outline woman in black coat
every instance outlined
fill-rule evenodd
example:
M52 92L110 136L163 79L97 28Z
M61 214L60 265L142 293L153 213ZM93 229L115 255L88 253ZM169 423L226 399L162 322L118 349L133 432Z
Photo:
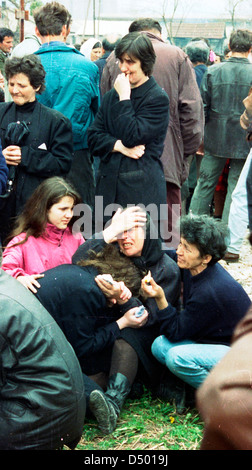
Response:
M0 103L0 136L4 156L9 169L9 179L13 180L13 190L8 198L0 200L0 237L4 240L10 231L10 218L14 217L21 212L26 201L40 183L46 178L53 176L66 176L70 169L73 155L72 128L69 120L59 112L48 108L40 104L36 99L36 93L43 93L44 87L45 71L39 59L33 55L6 60L6 73L9 89L14 102Z
M122 74L118 76L113 89L104 95L102 104L88 132L88 144L93 156L100 157L100 162L97 180L96 195L103 196L103 205L118 204L125 208L129 204L143 204L146 208L150 204L155 205L157 211L152 218L155 223L160 219L160 204L166 204L166 187L162 164L160 159L169 120L169 99L166 93L155 81L151 75L155 59L155 54L151 41L142 33L135 32L127 35L121 40L115 50L116 56L119 60Z
M141 297L131 299L131 307L139 305L141 301L145 308L140 328L124 327L115 340L112 353L109 372L109 378L105 395L96 384L86 383L86 389L90 395L89 404L90 409L97 419L100 429L106 434L114 430L123 402L129 393L136 378L140 378L146 384L155 388L160 380L161 369L151 353L151 344L159 334L158 309L154 299ZM101 233L95 235L93 239L87 240L77 251L73 257L73 263L84 265L89 257L90 250L98 253L102 251L106 245L112 244L118 247L122 256L130 260L140 273L142 278L150 271L153 278L162 285L166 297L174 306L178 304L180 296L180 272L178 266L167 254L162 251L161 244L151 220L148 215L144 233L143 229L139 224L137 208L133 207L124 211L118 210L112 219L111 224ZM105 286L104 282L99 280L97 285L109 296L109 288ZM135 222L137 226L130 226L125 213L132 219L136 217Z

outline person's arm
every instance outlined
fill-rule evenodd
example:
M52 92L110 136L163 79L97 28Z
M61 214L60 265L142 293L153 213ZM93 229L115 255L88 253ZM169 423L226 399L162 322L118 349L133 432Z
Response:
M38 273L30 275L25 272L24 259L23 245L22 244L14 246L13 245L21 240L25 237L22 235L20 235L11 240L11 241L4 250L1 268L7 273L18 281L25 287L34 293L36 293L38 288L40 288L40 283L39 285L38 279L43 277L43 275Z
M179 80L179 93L178 102L180 126L182 136L184 151L184 155L186 156L194 154L199 148L203 138L204 132L204 114L202 101L199 89L195 78L195 74L191 64L188 58L185 58L180 67Z
M111 120L116 129L116 133L117 139L121 140L125 147L130 148L141 145L146 145L153 142L157 135L166 131L169 120L169 99L164 90L159 93L154 92L154 96L148 96L135 111L131 99L127 98L127 94L125 91L120 93L122 98L118 100L111 109ZM117 80L121 80L121 76L117 76Z
M88 258L89 252L91 250L98 252L102 250L106 244L112 243L116 241L119 234L136 226L144 226L146 222L146 213L140 208L136 206L128 208L125 210L118 209L112 219L110 224L100 233L96 234L91 238L85 241L84 245L81 245L75 253L72 258L72 263L76 264L83 259Z
M155 283L154 279L149 277L148 279L144 278L141 287L146 297L154 298L158 307L158 319L160 323L160 334L164 334L171 341L175 342L187 339L197 340L199 338L204 336L208 331L210 325L215 322L215 307L211 308L208 304L208 313L205 312L205 299L198 299L194 298L190 300L182 311L179 311L168 302L162 287Z
M25 276L26 274L24 267L23 244L15 245L24 239L25 235L22 234L15 237L10 241L5 249L4 249L2 257L2 263L1 268L10 275L16 279L19 275Z
M211 78L207 71L203 76L200 89L201 97L202 97L204 113L205 121L207 123L209 118L209 114L211 106L211 95L209 90Z
M2 148L0 143L0 195L4 193L6 186L7 181L9 172L7 165L6 160L2 152Z

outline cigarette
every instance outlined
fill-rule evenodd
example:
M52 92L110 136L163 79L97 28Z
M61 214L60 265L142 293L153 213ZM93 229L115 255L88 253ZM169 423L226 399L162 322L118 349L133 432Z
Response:
M145 278L145 283L148 284L150 283L151 275L151 273L150 270Z

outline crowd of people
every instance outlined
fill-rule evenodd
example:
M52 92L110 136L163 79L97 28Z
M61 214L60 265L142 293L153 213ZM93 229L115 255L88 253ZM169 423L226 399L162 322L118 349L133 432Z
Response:
M0 28L0 60L2 99L0 106L0 237L2 254L0 276L0 450L56 450L66 445L73 450L81 437L86 417L92 417L103 434L114 432L125 398L140 395L146 386L153 395L174 403L179 414L191 404L198 407L206 424L201 449L252 449L252 425L249 415L252 401L250 388L251 300L243 288L220 264L220 259L239 262L239 251L248 226L252 246L252 165L251 161L252 109L252 64L251 59L252 31L234 29L229 40L229 50L220 61L205 38L193 38L183 50L163 40L160 23L150 17L132 21L127 35L110 34L106 39L90 38L78 47L67 45L72 16L62 4L52 1L34 10L35 32L13 48L13 32L5 28ZM79 216L88 207L91 212L92 235L88 237ZM217 215L218 188L223 184L224 170L227 174L223 205ZM103 200L103 211L98 214L96 200ZM102 230L96 231L98 217Z

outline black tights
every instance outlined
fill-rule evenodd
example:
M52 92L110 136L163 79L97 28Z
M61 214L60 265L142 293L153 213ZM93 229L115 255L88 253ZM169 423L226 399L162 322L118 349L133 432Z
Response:
M123 339L119 339L115 341L112 353L111 364L109 375L110 377L116 373L120 373L126 376L131 385L132 385L135 379L137 373L138 367L138 358L137 354L130 344Z
M133 348L123 339L117 339L114 344L112 353L110 370L109 372L109 376L103 372L97 373L88 377L84 375L86 392L88 397L90 393L94 388L95 390L94 382L106 392L107 386L108 378L117 373L120 373L127 377L128 380L131 386L135 379L138 369L138 358L137 354Z

